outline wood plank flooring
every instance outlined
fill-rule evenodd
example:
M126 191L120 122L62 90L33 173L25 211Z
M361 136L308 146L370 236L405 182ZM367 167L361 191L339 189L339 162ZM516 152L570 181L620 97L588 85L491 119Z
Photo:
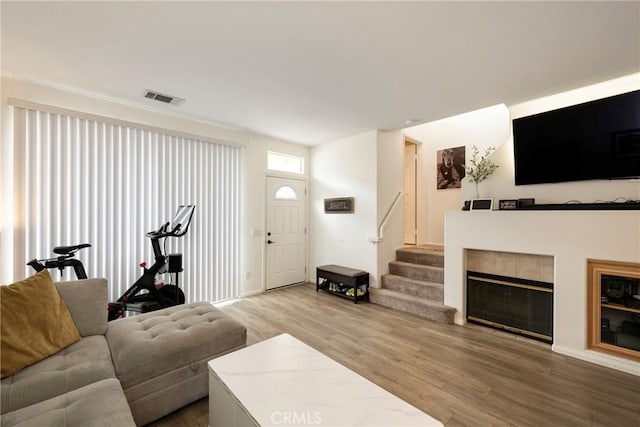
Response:
M551 352L550 346L478 326L442 325L408 314L365 302L355 305L350 301L321 292L316 293L313 283L273 291L236 301L220 308L247 326L249 345L282 333L289 333L449 426L640 426L640 377L585 362ZM208 402L206 397L152 424L157 427L174 426L208 426Z

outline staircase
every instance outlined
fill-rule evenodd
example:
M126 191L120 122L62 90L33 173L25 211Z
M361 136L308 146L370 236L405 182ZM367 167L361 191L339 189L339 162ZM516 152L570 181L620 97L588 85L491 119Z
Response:
M409 312L436 322L453 324L455 309L444 305L444 250L442 246L432 245L407 247L396 250L396 260L389 263L389 274L383 275L381 279L381 288L369 288L371 302L402 311Z

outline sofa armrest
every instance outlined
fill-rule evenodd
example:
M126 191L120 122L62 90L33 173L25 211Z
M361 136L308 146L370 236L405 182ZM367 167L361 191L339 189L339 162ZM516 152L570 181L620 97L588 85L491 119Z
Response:
M63 282L59 282L55 284L59 294L66 304L81 336L102 335L106 333L108 322L107 308L108 304L108 296L107 283L106 279L100 278L94 278L82 280Z

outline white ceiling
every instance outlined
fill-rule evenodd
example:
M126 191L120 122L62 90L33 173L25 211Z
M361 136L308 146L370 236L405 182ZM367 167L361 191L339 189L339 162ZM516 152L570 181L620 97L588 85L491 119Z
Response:
M422 123L500 103L512 104L640 71L640 2L319 2L43 2L1 2L2 74L73 88L194 118L243 129L294 142L312 145L374 129L396 129L406 127L406 120L415 119ZM187 99L182 106L164 105L141 97L146 88Z

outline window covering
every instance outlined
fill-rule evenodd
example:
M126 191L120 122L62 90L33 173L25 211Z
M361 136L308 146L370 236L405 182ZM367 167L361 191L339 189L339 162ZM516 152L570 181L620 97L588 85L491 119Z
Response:
M179 282L187 301L220 301L238 296L240 280L240 241L239 236L241 147L215 143L121 122L74 116L68 114L14 106L14 182L15 186L14 221L14 272L25 271L25 276L34 273L24 266L30 259L52 257L53 246L89 243L93 246L78 252L90 277L105 277L109 280L111 301L117 299L142 273L139 263L146 260L149 265L154 261L150 241L144 234L171 220L179 204L195 204L196 208L190 230L183 238L167 238L166 253L183 253L183 271ZM75 279L72 269L66 269L64 280ZM51 272L55 280L60 280L59 272ZM169 282L169 274L163 280Z

